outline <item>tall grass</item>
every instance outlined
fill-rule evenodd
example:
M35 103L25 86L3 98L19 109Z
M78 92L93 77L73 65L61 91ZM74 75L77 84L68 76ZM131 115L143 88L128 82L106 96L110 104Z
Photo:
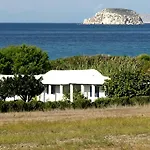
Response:
M78 111L74 111L64 114L65 118L61 120L61 119L53 121L48 119L38 120L33 120L35 119L29 121L25 119L21 121L16 121L6 122L0 125L0 149L18 149L16 150L25 149L35 149L40 150L53 149L60 150L65 149L63 150L90 149L132 149L130 148L139 149L148 149L150 144L149 137L150 139L150 118L141 116L132 116L127 117L123 116L113 116L113 111L111 110L112 116L106 117L102 117L90 118L88 113L92 113L92 111L84 111L85 117L81 119L77 117L76 119L70 119L68 118L71 113L78 116ZM99 113L102 113L102 109ZM92 114L89 115L92 116ZM61 118L61 116L58 117Z
M142 55L137 57L119 56L113 56L101 55L97 55L95 56L77 56L66 58L54 60L50 61L51 65L51 69L64 70L71 70L80 69L78 70L85 69L95 69L99 71L103 74L109 76L116 72L116 71L127 70L133 71L133 72L139 69L139 70L143 70L146 71L149 69L150 61L146 59L145 61L142 56Z

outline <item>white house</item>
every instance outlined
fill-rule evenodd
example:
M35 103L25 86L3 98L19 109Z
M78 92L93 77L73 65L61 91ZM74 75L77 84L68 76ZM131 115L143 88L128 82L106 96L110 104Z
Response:
M106 79L109 79L109 77L104 76L96 70L94 69L90 69L88 70L52 70L42 75L35 75L36 78L42 77L43 79L42 81L45 86L45 88L44 92L40 95L38 97L39 100L44 102L49 101L56 101L63 100L64 96L64 93L69 93L70 95L70 101L73 101L73 93L76 91L80 91L84 96L93 101L98 98L103 97L105 97L105 93L103 89L103 85ZM12 77L12 74L11 76L7 75L0 75L0 78L5 77ZM5 100L14 100L14 98L9 98Z
M45 102L48 101L55 101L62 100L64 96L64 93L69 93L70 95L70 101L73 101L73 95L74 91L80 91L84 96L93 101L98 98L101 97L105 97L105 93L103 89L103 85L106 79L110 79L108 77L104 76L96 70L92 69L88 69L90 70L52 70L43 75L43 81L42 81L46 88L45 89L45 90L39 97L40 100Z

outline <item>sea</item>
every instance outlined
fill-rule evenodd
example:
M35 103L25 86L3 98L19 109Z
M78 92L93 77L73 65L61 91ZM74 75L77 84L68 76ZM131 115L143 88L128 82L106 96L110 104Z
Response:
M49 58L53 60L55 59L69 57L71 56L88 55L88 56L102 54L106 55L129 56L136 56L142 54L150 54L150 24L136 25L85 25L78 23L0 23L0 48L6 47L12 45L22 45L20 44L34 45L40 48L48 53Z

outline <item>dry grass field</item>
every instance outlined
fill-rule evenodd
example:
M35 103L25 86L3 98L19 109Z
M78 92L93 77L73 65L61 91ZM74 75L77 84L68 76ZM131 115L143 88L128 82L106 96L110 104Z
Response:
M105 109L98 109L76 110L56 110L48 112L34 112L12 113L0 113L0 150L124 150L128 149L137 150L150 150L150 106L146 106L142 107L136 106L138 107L111 108Z

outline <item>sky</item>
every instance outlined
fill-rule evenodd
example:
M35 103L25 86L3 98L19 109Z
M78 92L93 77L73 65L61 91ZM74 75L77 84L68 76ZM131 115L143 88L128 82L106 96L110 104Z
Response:
M137 13L142 14L150 14L150 0L0 0L0 22L33 22L54 23L82 23L85 18L89 18L95 15L96 12L100 11L105 8L125 8L135 10Z

